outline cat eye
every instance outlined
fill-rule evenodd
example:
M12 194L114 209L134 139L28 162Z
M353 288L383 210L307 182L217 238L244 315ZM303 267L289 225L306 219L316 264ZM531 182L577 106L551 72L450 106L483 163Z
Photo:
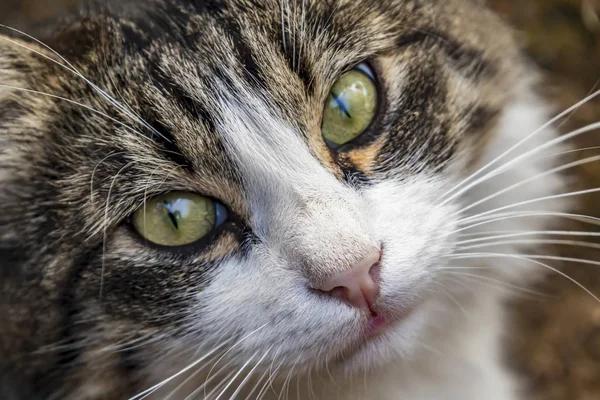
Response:
M363 133L368 127L375 116L377 105L377 91L373 70L365 63L361 63L341 76L333 85L326 101L323 112L322 128L322 134L326 141L335 146L339 146L348 143Z
M228 219L227 209L221 204L212 199L197 194L184 192L171 192L153 198L133 214L132 222L134 227L141 236L154 244L171 247L187 245L208 237L219 226Z

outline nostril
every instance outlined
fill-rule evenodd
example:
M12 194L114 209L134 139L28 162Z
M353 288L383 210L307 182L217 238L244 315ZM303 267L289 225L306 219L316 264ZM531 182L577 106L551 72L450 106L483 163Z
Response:
M321 291L324 293L331 296L332 297L342 300L347 299L349 296L348 292L348 288L340 286L338 286L329 291Z
M380 270L381 268L379 260L370 268L369 273L369 274L374 282L379 285L380 275Z
M379 294L379 283L380 268L379 263L381 255L381 251L377 251L368 254L356 263L352 268L335 274L326 279L322 284L314 288L334 298L340 299L354 307L364 309L371 309Z

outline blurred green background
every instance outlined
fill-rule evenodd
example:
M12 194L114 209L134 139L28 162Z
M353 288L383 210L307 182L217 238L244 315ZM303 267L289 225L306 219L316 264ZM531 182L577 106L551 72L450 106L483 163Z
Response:
M524 379L531 393L527 398L543 400L600 400L600 305L593 298L561 276L555 274L542 281L537 289L550 297L520 299L511 305L513 323L509 332L510 361ZM560 111L600 88L600 0L487 0L515 29L522 47L546 74L541 90L544 94ZM0 0L0 22L23 28L28 22L43 20L63 11L78 0ZM600 298L600 266L577 264L554 265L588 288ZM600 100L595 100L578 109L561 128L566 131L600 120ZM600 187L600 163L584 165L575 171L575 186L582 188ZM577 212L600 217L600 195L590 195L580 199ZM561 256L600 260L600 251L577 248L552 249ZM600 130L578 138L573 145L579 148L600 146ZM590 230L590 225L565 224L562 229ZM594 149L578 154L582 157L600 154L599 150Z

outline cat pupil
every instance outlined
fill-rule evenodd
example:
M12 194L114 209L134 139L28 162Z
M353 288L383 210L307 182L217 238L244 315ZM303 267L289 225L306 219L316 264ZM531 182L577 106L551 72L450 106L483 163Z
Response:
M347 118L351 119L352 117L349 111L348 110L347 102L340 98L337 93L332 92L332 95L337 106Z
M169 211L168 214L168 216L171 221L176 229L178 229L178 220L174 213L171 211Z

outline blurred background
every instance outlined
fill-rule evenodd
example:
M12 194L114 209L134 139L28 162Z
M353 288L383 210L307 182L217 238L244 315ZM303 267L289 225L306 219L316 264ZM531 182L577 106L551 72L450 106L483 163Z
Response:
M576 285L557 274L551 274L535 290L548 295L518 299L511 306L512 327L509 336L510 360L531 389L531 400L600 400L600 304ZM600 0L487 0L515 28L522 47L546 74L541 90L560 112L600 88ZM60 13L76 4L78 0L0 0L0 22L19 28L25 27L28 23L40 21ZM557 267L600 297L600 266L576 263L553 263ZM600 99L583 106L570 116L562 128L565 132L600 120ZM600 162L582 166L573 172L577 188L600 188ZM552 249L561 256L600 261L600 250L576 248ZM600 195L589 195L579 199L577 212L600 217ZM600 130L577 138L574 147L583 148L600 146ZM565 224L560 229L591 230L590 225ZM600 154L599 147L578 154L581 158Z

